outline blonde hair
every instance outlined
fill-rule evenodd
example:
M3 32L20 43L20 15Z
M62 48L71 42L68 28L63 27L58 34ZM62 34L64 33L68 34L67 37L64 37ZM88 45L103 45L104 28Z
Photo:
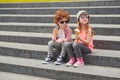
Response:
M91 29L92 35L94 34L94 29L93 31L92 27L89 26L89 20L85 27L85 30L87 34L90 29ZM82 27L80 21L78 19L78 27L77 28L81 31L82 31ZM89 18L88 17L88 19L89 19Z
M94 31L92 27L91 27L87 24L85 27L85 31L87 34L90 28L93 36L94 32ZM81 31L80 32L82 31L82 26L80 25L79 24L77 28Z
M78 12L77 15L78 26L77 28L81 31L82 31L82 28L81 23L78 18L80 18L78 16L83 15L81 14L86 15L88 15L88 22L85 27L85 30L87 34L90 28L92 32L92 36L94 34L94 30L89 26L89 22L90 18L87 12L88 11L82 10Z

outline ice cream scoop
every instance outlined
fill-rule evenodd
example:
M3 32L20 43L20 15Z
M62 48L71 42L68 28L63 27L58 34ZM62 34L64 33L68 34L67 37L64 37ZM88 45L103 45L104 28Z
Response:
M75 37L77 41L77 38L80 32L80 30L78 28L74 30L75 32Z
M59 30L55 29L53 31L53 35L56 39L58 32L58 31Z

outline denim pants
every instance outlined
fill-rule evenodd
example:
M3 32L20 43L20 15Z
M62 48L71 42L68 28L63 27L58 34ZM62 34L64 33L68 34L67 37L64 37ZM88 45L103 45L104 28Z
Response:
M48 55L53 55L53 51L54 47L57 51L58 53L59 51L61 56L65 56L66 52L66 48L64 44L65 43L60 43L52 41L49 41L48 44Z
M66 49L68 54L70 58L76 57L77 58L83 58L83 54L87 54L92 52L91 51L88 47L83 44L75 42L67 42L66 45Z

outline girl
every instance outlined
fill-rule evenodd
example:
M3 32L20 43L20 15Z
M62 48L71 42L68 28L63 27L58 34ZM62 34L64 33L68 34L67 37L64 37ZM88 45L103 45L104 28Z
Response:
M72 66L77 67L83 65L84 65L83 53L84 54L91 53L93 49L93 31L91 27L89 25L89 14L84 10L82 10L78 12L77 15L78 26L75 30L75 37L76 37L74 42L73 43L71 42L72 43L67 43L67 49L66 47L69 56L70 58L69 62L65 65L67 66L71 66L74 65Z
M47 57L46 57L44 62L42 63L45 64L46 64L50 62L51 60L52 62L53 54L53 50L54 48L58 51L56 52L60 52L60 54L57 59L54 63L57 65L61 64L63 62L63 58L65 55L66 51L65 44L63 43L67 42L71 42L73 40L71 39L72 31L71 29L68 25L68 24L70 17L68 12L64 10L58 10L60 11L56 11L54 18L54 23L58 26L54 28L53 31L52 40L48 42L48 53Z

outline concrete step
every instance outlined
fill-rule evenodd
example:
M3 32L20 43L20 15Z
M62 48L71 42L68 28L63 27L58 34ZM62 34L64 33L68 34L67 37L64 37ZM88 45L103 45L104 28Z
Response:
M0 23L0 31L11 31L26 32L33 32L48 33L52 33L53 28L56 26L54 23ZM91 27L93 27L95 35L103 35L116 36L120 36L120 25L118 24L119 25L111 24L90 24ZM72 29L74 34L74 29L76 28L77 24L73 24L69 23L69 25Z
M41 60L28 59L22 58L10 57L4 56L0 56L0 67L1 65L0 69L1 71L5 71L14 73L25 74L30 75L43 77L50 78L58 80L78 80L82 79L87 80L119 80L120 78L120 69L118 68L97 66L88 65L82 66L78 68L69 67L69 68L64 65L57 66L53 64L43 65Z
M0 31L0 38L1 36L0 41L14 42L25 43L36 44L40 45L39 44L43 45L47 45L48 43L49 40L50 42L52 35L51 33L38 33L24 32L16 32L4 31ZM95 35L94 40L94 42L95 48L104 49L105 49L120 50L120 37L118 36L105 36ZM73 40L74 39L74 35L72 35Z
M25 15L11 14L7 15L9 14L5 15L6 14L0 14L0 18L1 16L0 21L1 22L23 22L28 23L26 22L31 23L29 22L36 23L53 23L53 16L55 15ZM119 24L120 22L119 18L120 20L120 15L90 15L91 19L90 17L90 23L95 24ZM76 23L77 22L76 17L76 15L71 15L70 23Z
M4 42L0 42L0 55L10 56L19 57L34 59L39 59L44 60L45 56L46 58L48 48L47 45L43 45L27 44L20 43ZM114 50L110 50L98 49L94 49L93 53L91 54L84 55L85 61L86 64L97 65L104 66L119 67L120 67L120 51ZM54 60L56 60L56 58L58 54L58 52L57 54L55 50L54 55ZM66 56L64 60L65 60L66 63L68 60L68 56Z
M8 72L4 72L0 71L0 80L53 80L55 79L51 79L39 77L32 76L20 74L17 74Z
M81 80L79 79L86 80L120 80L120 48L120 40L119 36L120 36L119 28L120 20L119 22L120 14L119 16L120 11L119 6L120 8L120 1L115 0L111 1L106 0L108 1L100 1L84 2L80 2L70 3L72 2L64 3L11 3L0 3L0 22L2 23L0 29L4 31L0 31L0 40L1 38L0 45L0 71L12 72L13 73L25 74L33 76L44 77L53 79L58 80ZM53 22L53 17L55 10L59 9L63 8L67 10L71 13L71 17L70 24L73 23L72 26L72 30L76 27L74 23L76 23L76 15L74 15L78 10L83 9L90 11L91 22L90 23L95 26L94 28L96 32L94 44L96 49L94 50L93 54L90 54L84 55L86 65L79 68L72 68L74 67L67 68L64 64L59 66L55 66L54 64L43 65L42 62L46 56L47 54L48 46L47 48L47 43L51 38L51 32L54 27ZM67 62L69 57L65 57L65 62ZM58 54L59 53L53 55L55 55L55 58ZM51 27L50 29L50 24L53 25ZM50 10L47 10L49 6ZM111 49L109 50L104 50L106 49ZM110 36L105 36L105 35L109 35ZM18 22L20 23L15 23ZM48 31L47 33L45 32ZM102 35L104 36L99 36Z
M84 10L83 9L87 11L91 14L120 14L120 6L108 6L110 7L102 6L91 6L89 7L44 7L30 8L0 8L0 14L53 14L59 9L64 9L70 13L71 15L76 14L78 14L76 13L80 10Z
M20 8L21 6L21 8L34 7L76 7L91 6L119 6L120 4L119 0L108 0L110 1L106 0L105 1L101 0L103 1L86 1L72 2L58 2L60 3L56 2L57 3L53 2L50 3L48 2L37 3L39 2L35 3L0 3L0 7L3 8L16 8L16 7Z
M0 14L1 18L0 17L0 22L27 22L40 23L38 22L45 23L53 23L53 16L55 15L25 15L11 14L7 15L9 14L6 15L4 14ZM91 23L95 23L98 24L96 23L109 24L119 24L120 22L119 21L120 15L91 15L91 21L90 19ZM71 15L70 23L76 23L76 15Z

